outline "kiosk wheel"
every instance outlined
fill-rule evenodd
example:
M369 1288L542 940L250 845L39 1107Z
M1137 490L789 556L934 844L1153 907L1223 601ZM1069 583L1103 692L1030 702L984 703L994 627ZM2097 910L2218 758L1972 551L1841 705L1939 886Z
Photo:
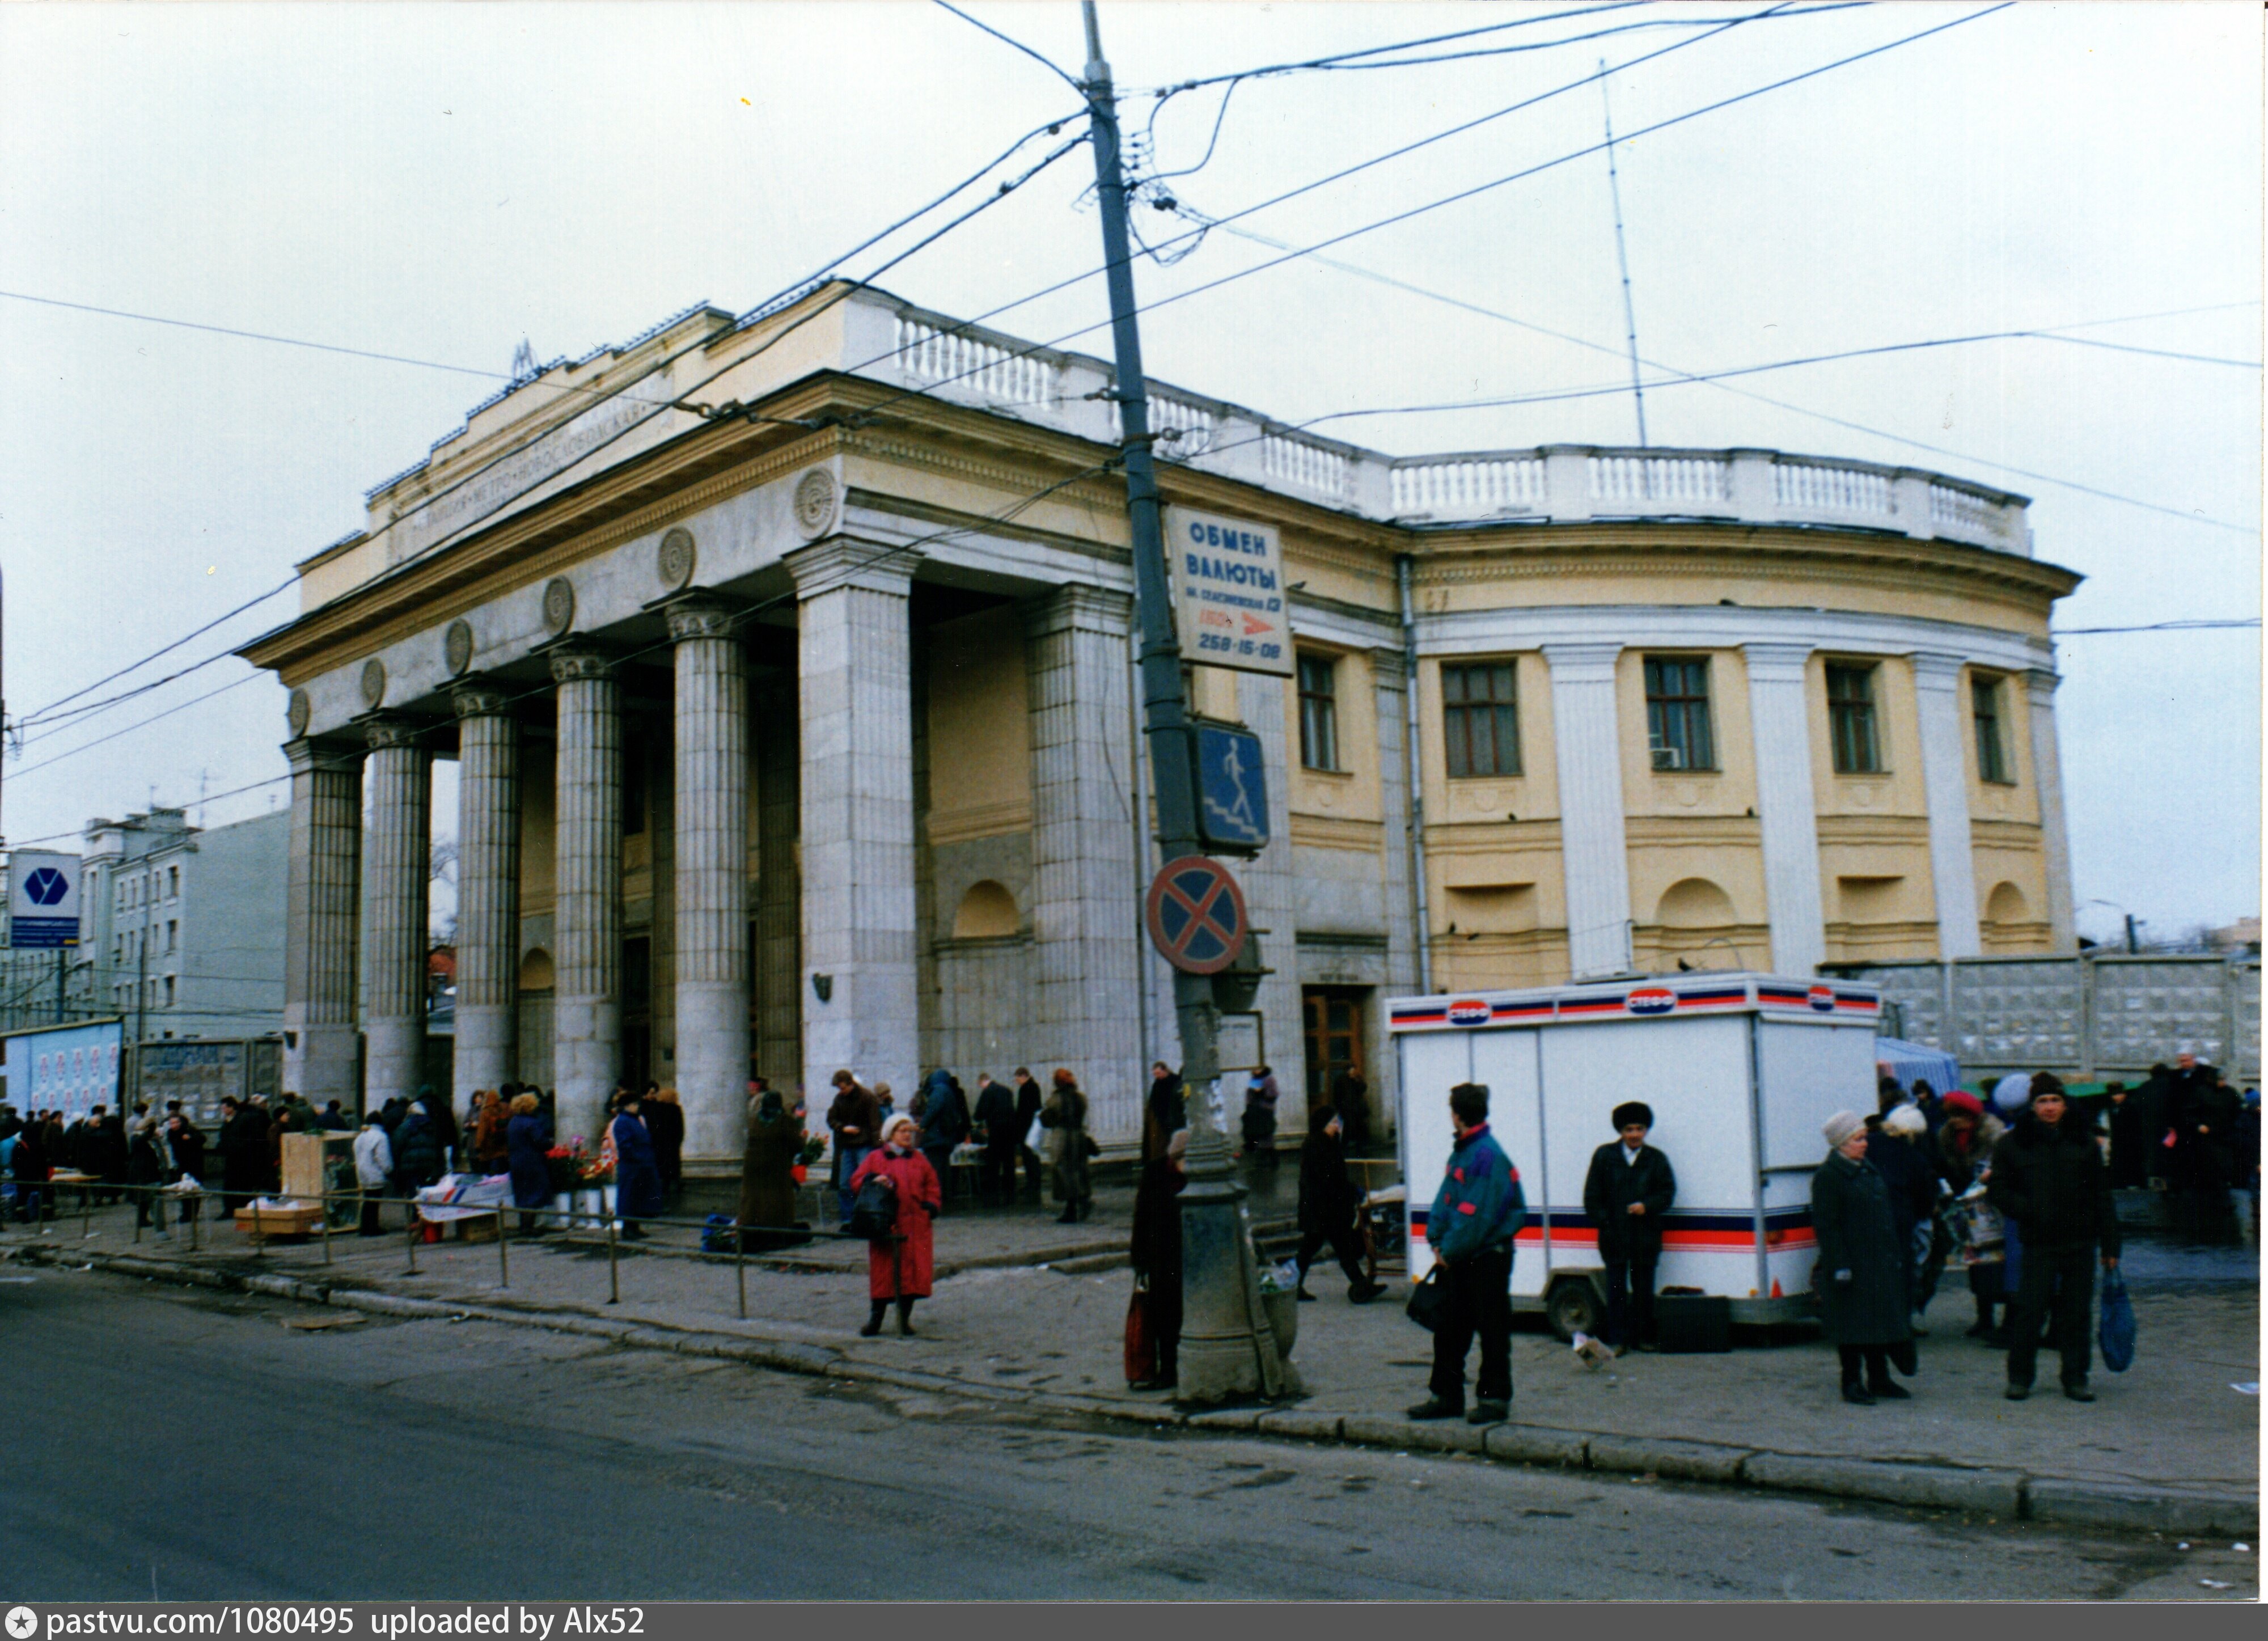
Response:
M1562 1278L1550 1288L1546 1304L1546 1320L1554 1333L1562 1343L1571 1343L1578 1331L1596 1337L1603 1328L1607 1311L1603 1297L1592 1279L1582 1275Z

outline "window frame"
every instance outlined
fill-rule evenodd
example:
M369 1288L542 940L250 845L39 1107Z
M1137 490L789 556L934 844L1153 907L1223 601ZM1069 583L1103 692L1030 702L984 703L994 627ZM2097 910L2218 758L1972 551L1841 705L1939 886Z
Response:
M1519 687L1517 657L1500 659L1442 662L1439 667L1446 774L1448 779L1514 778L1524 776L1524 758L1519 721ZM1491 768L1476 768L1474 725L1487 723ZM1488 674L1491 693L1477 699L1469 693L1470 674ZM1452 675L1468 693L1461 699L1450 699ZM1499 673L1507 693L1499 698L1491 692Z
M1970 677L1972 736L1978 780L1984 784L2012 787L2017 784L2013 757L2006 737L2007 715L2003 708L2002 674L1973 672Z
M1711 658L1707 654L1649 653L1641 657L1641 685L1646 706L1647 747L1650 768L1657 774L1721 773L1713 727ZM1669 693L1666 688L1658 689L1659 668L1696 669L1699 684L1698 693ZM1681 747L1668 744L1673 712L1684 742ZM1697 721L1701 746L1699 757L1693 754L1694 727ZM1662 761L1667 754L1675 754L1680 761L1670 764ZM1690 675L1676 681L1690 685Z
M1881 710L1875 688L1881 671L1879 661L1829 659L1824 665L1824 686L1828 707L1831 769L1837 774L1877 775L1888 772L1883 754ZM1838 677L1858 679L1863 693L1855 696L1838 696L1836 687ZM1863 725L1863 747L1847 744L1853 739L1845 732L1855 721ZM1865 756L1846 761L1846 753L1861 753Z
M1297 696L1300 762L1303 769L1322 773L1343 774L1347 772L1340 760L1336 690L1340 657L1322 651L1296 650L1294 681ZM1318 690L1310 687L1310 667L1319 670L1325 687Z

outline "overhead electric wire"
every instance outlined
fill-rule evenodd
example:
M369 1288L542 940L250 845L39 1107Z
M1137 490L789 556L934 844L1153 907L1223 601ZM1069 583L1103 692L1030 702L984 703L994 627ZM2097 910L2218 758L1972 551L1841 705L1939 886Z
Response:
M935 4L948 12L1039 63L1071 85L1075 92L1084 92L1079 81L1040 52L975 17L946 0L935 0Z
M1063 125L1079 116L1069 114L1055 122L1034 128L992 160L939 196L822 265L818 271L786 286L746 312L739 323L748 323L748 317L822 279L845 261L947 202L996 169L1037 136L1059 131ZM129 665L17 721L26 724L35 722L52 711L106 683L133 673L191 639L237 615L287 591L298 584L298 577L296 573L244 604ZM444 489L421 500L418 504L390 521L369 539L375 540L399 523L423 511L505 460L526 452L559 430L556 425L512 446ZM1016 181L1006 185L962 215L883 265L885 269L901 261L996 202L1068 150L1067 144ZM575 391L593 393L594 405L622 394L697 347L704 345L711 339L707 336L664 357L628 381L607 392L581 387ZM142 686L72 713L73 717L123 703L235 653L233 650L223 651L150 685ZM817 315L816 312L801 317L795 325L784 327L779 335L768 339L760 348L734 360L725 370L735 368L775 345L788 334ZM492 517L495 511L516 504L541 485L557 476L556 472L535 480L482 517ZM460 530L429 545L392 569L401 570L450 543L463 533ZM650 420L650 416L635 422L592 451L580 453L575 460L578 462ZM666 401L637 400L633 402L653 404L657 411L674 408L683 401L681 394ZM719 371L687 391L696 391L725 372ZM857 283L862 285L884 270L877 269ZM270 337L267 340L289 341L292 339ZM325 344L306 343L300 345L320 347ZM212 327L197 327L201 328L222 328Z
M255 671L229 683L124 726L11 772L9 777L12 781L53 765L89 749L133 732L195 705L199 704L255 680L267 678L267 673Z
M2241 619L2198 618L2172 620L2139 625L2053 629L2051 634L2053 637L2171 631L2217 629L2259 629L2263 623L2260 617Z

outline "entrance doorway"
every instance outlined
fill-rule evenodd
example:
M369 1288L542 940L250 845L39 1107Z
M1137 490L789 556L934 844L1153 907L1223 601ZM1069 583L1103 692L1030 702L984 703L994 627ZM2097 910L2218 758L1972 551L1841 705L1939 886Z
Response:
M1310 986L1302 988L1307 1093L1309 1107L1329 1099L1341 1072L1351 1071L1369 1081L1362 1026L1370 987ZM1352 1137L1366 1137L1373 1129L1367 1097L1362 1112L1342 1114Z

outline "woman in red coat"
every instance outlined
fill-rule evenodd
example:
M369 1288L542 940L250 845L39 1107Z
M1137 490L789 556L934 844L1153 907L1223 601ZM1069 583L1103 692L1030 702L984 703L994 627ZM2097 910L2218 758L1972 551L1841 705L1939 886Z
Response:
M900 1335L912 1336L909 1317L915 1299L931 1295L933 1277L932 1220L942 1206L940 1184L929 1160L915 1147L918 1128L909 1115L894 1114L883 1119L882 1144L862 1161L850 1181L853 1193L869 1179L880 1175L892 1181L897 1205L895 1238L869 1244L871 1317L860 1333L870 1337L879 1334L887 1308L895 1301Z

